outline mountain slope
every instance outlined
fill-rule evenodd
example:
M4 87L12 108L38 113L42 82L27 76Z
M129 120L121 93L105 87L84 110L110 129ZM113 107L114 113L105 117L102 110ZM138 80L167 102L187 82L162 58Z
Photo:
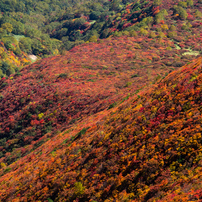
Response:
M1 95L0 110L0 153L1 161L8 164L25 155L43 143L46 139L41 139L45 134L49 132L53 135L68 128L72 124L90 115L106 109L112 108L120 102L125 100L145 86L150 84L165 76L171 71L178 68L190 60L190 56L183 56L184 51L176 49L174 43L170 43L167 39L158 39L154 45L152 39L137 37L122 36L118 38L110 38L93 43L85 44L76 47L65 55L46 58L22 69L20 73L13 75L7 79L3 78L0 82L0 91ZM167 48L172 46L172 51Z
M201 114L202 58L199 58L191 63L171 73L161 81L140 93L131 97L123 103L113 108L88 117L87 119L74 125L68 130L52 138L33 152L9 166L2 165L0 183L1 187L0 197L1 201L35 201L39 200L46 201L110 201L115 199L119 201L183 201L202 200L201 183L202 177L201 172L202 166L201 151Z

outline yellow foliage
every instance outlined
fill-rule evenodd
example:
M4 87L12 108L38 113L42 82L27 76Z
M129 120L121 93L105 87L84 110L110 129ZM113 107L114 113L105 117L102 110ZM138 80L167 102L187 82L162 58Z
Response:
M0 168L6 167L6 164L2 162L0 165Z
M0 47L0 53L1 55L4 51L4 48Z
M136 110L140 110L138 109L142 108L142 104L137 105L134 109Z
M91 36L89 40L89 42L97 42L97 36L93 35L95 36Z
M45 115L43 113L39 113L41 114L38 114L38 118L41 119L43 119L41 118Z
M165 31L169 29L167 25L166 24L162 24L161 27L163 31Z

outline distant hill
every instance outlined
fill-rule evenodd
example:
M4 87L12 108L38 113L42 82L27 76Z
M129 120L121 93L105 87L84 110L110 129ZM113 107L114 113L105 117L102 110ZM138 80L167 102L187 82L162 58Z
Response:
M135 95L112 109L101 112L96 115L91 115L86 119L50 139L40 147L25 157L8 166L2 163L0 184L1 188L0 197L1 201L27 200L32 201L40 200L45 201L109 201L113 200L124 201L186 201L202 199L201 188L201 98L202 57L176 71L174 71L157 83Z
M20 48L24 52L37 55L41 57L46 57L52 55L56 55L72 48L78 45L89 41L94 43L100 38L106 38L110 36L133 35L142 35L154 39L167 37L171 42L174 41L178 47L189 51L190 55L201 53L202 2L198 0L175 1L171 0L167 1L155 0L151 0L147 1L143 0L115 0L109 1L103 0L89 1L91 0L77 1L72 1L66 0L62 1L56 0L50 0L44 1L40 0L30 1L23 0L9 1L3 0L0 4L0 10L2 14L0 16L0 38L9 44L11 41L12 36L22 36L19 40ZM10 36L9 39L5 36Z

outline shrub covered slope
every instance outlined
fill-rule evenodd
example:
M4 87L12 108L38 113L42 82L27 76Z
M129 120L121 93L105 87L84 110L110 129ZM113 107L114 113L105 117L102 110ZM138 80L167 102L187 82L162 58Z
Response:
M2 164L0 184L1 188L0 197L2 201L35 201L39 200L46 201L111 201L115 199L119 201L181 201L198 200L202 199L201 188L201 147L201 110L202 58L198 58L191 63L171 73L167 77L136 95L132 96L123 103L109 110L105 110L95 115L88 116L88 118L74 125L69 129L50 139L35 151L17 161L9 166Z

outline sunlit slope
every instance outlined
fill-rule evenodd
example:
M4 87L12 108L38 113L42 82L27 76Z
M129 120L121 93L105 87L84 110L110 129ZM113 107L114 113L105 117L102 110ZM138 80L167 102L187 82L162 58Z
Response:
M202 69L202 58L199 58L191 63L173 72L156 84L134 96L118 106L89 117L84 121L72 126L72 128L54 137L30 154L9 166L2 165L0 184L0 200L5 201L47 201L108 201L116 199L118 201L186 201L202 199L201 190L201 167L202 163L201 156L202 149L201 134L201 119Z
M103 110L112 108L138 91L143 87L151 84L164 77L171 71L178 68L189 61L189 57L183 57L183 51L176 49L174 43L170 43L167 39L158 39L154 44L152 39L140 37L125 37L113 38L102 40L97 43L91 43L78 46L73 49L65 55L46 58L38 61L31 65L24 68L21 72L11 76L7 79L3 78L0 82L0 149L0 154L1 162L8 164L25 155L30 151L36 148L47 140L42 136L50 131L53 135L68 128L71 124L81 120L85 117ZM172 46L172 51L167 48Z

